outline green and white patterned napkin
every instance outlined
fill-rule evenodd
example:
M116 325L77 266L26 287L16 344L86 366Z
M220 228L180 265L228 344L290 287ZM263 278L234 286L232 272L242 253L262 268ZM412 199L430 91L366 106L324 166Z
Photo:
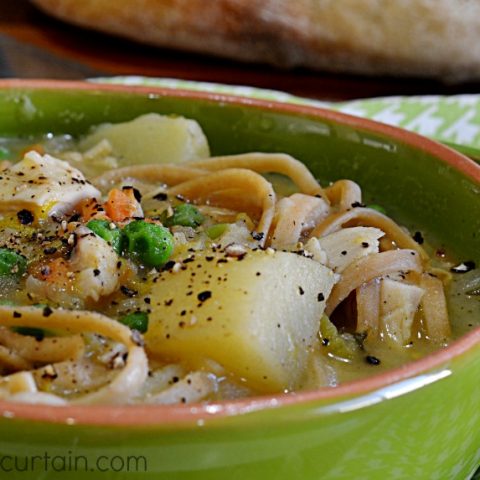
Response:
M480 153L474 150L480 150L480 95L431 96L389 97L365 99L343 102L326 102L294 96L284 92L243 86L234 86L221 84L165 78L156 78L133 76L97 78L95 82L131 85L156 86L167 88L179 88L198 91L203 91L299 104L304 105L325 107L346 113L401 127L451 145L472 156L480 158Z

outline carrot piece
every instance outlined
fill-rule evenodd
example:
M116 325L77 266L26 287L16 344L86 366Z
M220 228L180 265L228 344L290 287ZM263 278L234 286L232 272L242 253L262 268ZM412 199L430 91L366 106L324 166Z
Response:
M107 200L104 204L104 208L107 215L114 221L122 221L135 215L139 210L140 206L133 193L133 189L128 189L122 190L116 189L112 189L109 193Z
M54 283L61 284L66 282L67 276L68 271L69 271L67 262L62 258L52 259L47 265L47 268L42 271L41 278L49 283Z

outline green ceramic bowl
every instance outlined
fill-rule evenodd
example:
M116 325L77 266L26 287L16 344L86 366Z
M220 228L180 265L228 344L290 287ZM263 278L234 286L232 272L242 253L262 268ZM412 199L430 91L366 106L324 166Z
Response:
M338 387L293 395L270 396L204 406L52 407L0 403L0 478L48 479L52 478L177 479L289 479L468 479L480 461L480 327L443 350L397 370ZM419 136L373 122L323 110L215 95L178 91L71 83L4 81L0 83L0 135L26 135L49 132L81 134L93 123L127 120L146 112L176 113L198 120L207 134L214 154L230 154L253 150L287 152L304 161L323 182L349 177L361 184L369 202L382 203L399 222L427 231L434 240L457 253L459 258L480 261L480 167L455 152Z

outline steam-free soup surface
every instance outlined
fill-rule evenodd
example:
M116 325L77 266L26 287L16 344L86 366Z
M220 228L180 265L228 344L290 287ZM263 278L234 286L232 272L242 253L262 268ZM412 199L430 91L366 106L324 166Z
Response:
M0 217L0 341L0 397L14 401L49 403L187 403L332 386L399 366L441 348L480 324L480 277L474 264L430 244L428 232L410 232L395 223L379 205L364 205L360 186L348 180L321 187L304 165L287 155L254 153L228 157L210 157L207 139L196 121L151 114L123 124L92 127L91 133L80 139L48 134L35 138L0 138L1 169Z

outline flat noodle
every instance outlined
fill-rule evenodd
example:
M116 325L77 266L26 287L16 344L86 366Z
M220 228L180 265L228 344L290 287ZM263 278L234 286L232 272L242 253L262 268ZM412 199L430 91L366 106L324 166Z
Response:
M325 192L332 205L339 207L340 211L345 211L351 209L357 204L361 204L362 198L362 193L358 184L350 180L343 179L337 181L332 185L326 188Z
M233 188L212 192L209 196L209 203L212 205L228 205L230 210L235 211L236 215L240 212L249 214L250 217L255 218L259 218L262 213L262 209L256 198L249 195L245 195L245 192L241 189Z
M5 328L0 328L0 343L14 351L26 360L31 362L52 363L60 362L69 359L75 359L81 356L84 351L84 343L80 335L64 337L43 338L42 341L37 341L34 337L15 333Z
M260 243L264 245L274 216L276 196L271 184L265 180L262 176L250 170L242 169L226 169L221 171L212 173L180 184L168 190L172 196L180 195L192 201L202 203L210 203L210 199L213 193L234 188L243 190L243 195L249 196L257 202L258 206L263 210L255 232L261 235Z
M381 213L369 208L358 207L347 211L331 215L323 222L318 225L311 233L310 237L321 237L337 231L348 224L348 226L359 225L379 228L392 240L394 241L398 248L415 250L424 261L428 261L429 258L424 249L407 233L392 220Z
M364 284L357 288L356 293L357 317L357 322L356 331L359 333L367 333L369 338L369 339L374 338L377 336L379 328L380 308L380 282L378 278Z
M190 162L188 165L197 168L213 171L236 168L248 169L258 173L279 173L289 177L299 188L302 193L308 194L313 196L320 195L327 201L328 200L323 189L305 165L291 156L286 154L266 153L254 153L214 157L207 159Z
M32 364L17 353L2 345L0 345L0 364L6 368L10 370L16 370L14 371L23 370L28 370L32 368Z
M421 303L424 317L424 325L429 339L438 343L443 342L450 337L451 331L448 316L447 304L442 281L428 273L424 273L421 278L420 286L425 290Z
M393 273L414 271L421 272L422 268L420 257L416 251L403 249L383 252L366 256L348 266L343 272L341 278L340 282L335 285L330 296L327 301L326 314L330 315L340 303L348 297L351 292L374 279Z
M126 178L132 178L166 184L172 186L206 174L207 172L198 168L188 166L169 164L154 164L150 165L141 165L121 168L110 170L101 175L96 177L92 182L98 188L104 190L110 188L116 183Z
M271 246L275 248L283 248L293 245L298 242L304 230L311 229L328 215L330 209L327 203L323 199L302 194L294 194L289 197L286 197L277 202L274 222L275 226L271 239Z
M20 326L37 328L60 329L70 333L77 333L92 332L122 343L128 348L128 354L126 365L111 383L92 393L71 401L76 404L116 404L127 403L141 387L147 378L148 370L148 363L144 349L139 345L140 341L129 328L103 315L94 312L78 311L73 311L61 309L50 311L45 315L43 310L35 307L18 307L0 306L0 324L9 327Z
M215 391L215 382L209 374L200 371L191 373L168 388L157 394L151 395L146 397L145 402L151 404L172 404L177 403L188 404L200 401Z

